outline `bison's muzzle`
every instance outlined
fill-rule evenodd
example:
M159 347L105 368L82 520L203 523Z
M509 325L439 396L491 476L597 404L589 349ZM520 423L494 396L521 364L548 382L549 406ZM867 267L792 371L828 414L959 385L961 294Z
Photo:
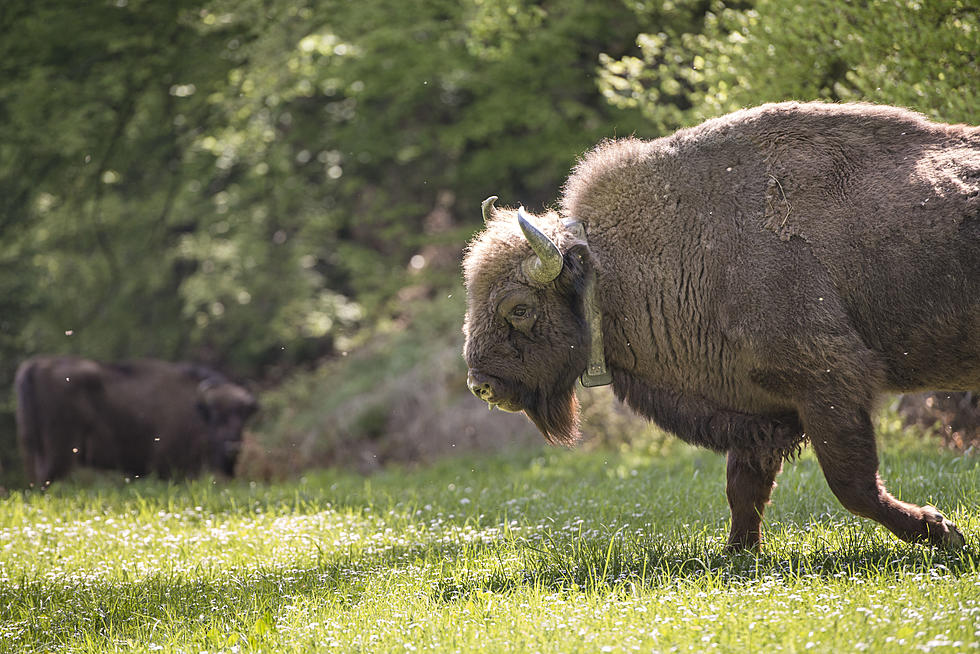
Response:
M499 380L490 377L477 372L469 371L467 378L467 386L474 396L488 404L491 410L495 407L508 412L520 412L522 408L502 391Z

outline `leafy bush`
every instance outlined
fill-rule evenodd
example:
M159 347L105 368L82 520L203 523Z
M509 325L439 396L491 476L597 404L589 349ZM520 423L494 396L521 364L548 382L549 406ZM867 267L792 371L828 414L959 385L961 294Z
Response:
M668 30L640 35L637 41L641 56L605 57L601 84L607 97L614 106L640 109L653 123L669 130L744 107L784 100L866 101L910 107L947 122L974 122L980 93L975 80L980 79L980 16L967 0L938 0L934 2L884 2L856 3L819 0L803 3L786 0L759 0L748 7L736 7L714 0L701 30L678 34ZM688 100L687 110L677 100L678 96Z

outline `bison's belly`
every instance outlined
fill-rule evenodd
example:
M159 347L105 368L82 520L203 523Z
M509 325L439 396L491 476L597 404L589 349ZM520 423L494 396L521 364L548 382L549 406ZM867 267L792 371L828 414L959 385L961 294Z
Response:
M614 390L619 398L634 410L689 443L718 451L760 449L777 452L787 456L796 451L803 440L803 432L797 413L787 406L772 402L764 412L747 411L752 405L745 401L724 404L697 392L675 390L651 384L634 375L614 370Z

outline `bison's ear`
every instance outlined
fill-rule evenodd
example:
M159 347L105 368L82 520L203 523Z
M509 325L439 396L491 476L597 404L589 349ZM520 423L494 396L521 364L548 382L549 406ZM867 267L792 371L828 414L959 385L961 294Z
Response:
M481 204L482 215L485 223L489 223L495 210L494 203L499 197L495 195L487 198Z
M589 247L584 243L576 243L569 248L563 256L564 264L561 272L556 281L556 286L560 292L573 297L581 297L584 292L589 274L595 269Z

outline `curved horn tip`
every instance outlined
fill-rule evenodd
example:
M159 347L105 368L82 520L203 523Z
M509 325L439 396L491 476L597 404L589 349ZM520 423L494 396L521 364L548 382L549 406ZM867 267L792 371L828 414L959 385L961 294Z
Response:
M554 280L560 273L564 264L563 258L556 244L545 234L532 224L524 209L521 205L518 210L518 221L520 229L536 255L528 269L528 274L535 280L541 283L548 283Z
M494 204L498 197L499 196L493 195L488 197L482 202L481 207L483 218L485 222L489 221L490 217L490 211L494 208Z
M530 216L522 205L520 205L517 212L518 222L525 236L528 240L533 242L535 240L534 236L528 236L529 232L543 236L544 236L533 223Z
M517 216L519 226L525 237L531 244L536 253L538 248L534 246L548 238L531 222L530 217L522 205L518 207Z

